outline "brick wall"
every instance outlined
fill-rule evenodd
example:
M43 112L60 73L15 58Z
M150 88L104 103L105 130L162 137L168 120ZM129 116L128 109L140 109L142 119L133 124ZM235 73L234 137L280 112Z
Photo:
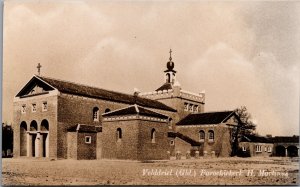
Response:
M179 138L175 138L175 150L173 154L172 155L172 156L176 156L175 155L179 150L182 156L184 156L186 156L184 155L188 152L186 151L190 151L192 150L192 146L188 143Z
M102 152L103 158L114 159L146 160L167 159L168 154L167 153L170 149L169 141L167 135L168 129L168 123L143 120L124 120L122 121L107 121L103 122L103 130L102 134L103 144ZM116 134L118 128L122 128L122 140L119 142L117 141ZM151 132L154 127L155 131L155 142L152 143Z
M67 150L68 148L67 154L67 158L70 159L77 159L77 132L68 132L67 135L67 139L68 145Z
M250 156L271 156L273 152L273 146L275 146L271 143L263 143L247 142L240 142L239 145L240 148L245 147L247 151L251 152L250 153ZM256 145L261 146L261 151L257 151L256 149ZM269 153L268 148L269 146L271 150Z
M97 133L83 133L79 132L77 138L77 158L78 160L85 159L96 159L96 149L97 137ZM90 136L91 138L91 143L85 143L85 138L86 136Z
M102 135L103 137L102 132L98 132L96 136L97 140L96 147L96 159L101 159L102 157L102 150L103 144Z
M168 157L167 151L171 150L170 149L170 146L168 138L168 133L167 133L169 129L167 123L163 122L140 120L139 123L139 134L138 139L139 137L138 154L138 160L150 160L167 159ZM151 133L152 129L155 129L155 141L153 144L151 138Z
M103 158L114 159L124 159L137 160L138 158L138 154L139 138L138 134L139 130L139 121L137 120L124 121L126 120L122 121L104 121L102 124L102 140L103 144L102 151L102 156ZM117 129L121 127L122 133L122 137L121 141L117 141Z
M111 110L116 110L128 106L127 104L87 98L74 96L67 94L59 94L57 95L46 94L19 99L14 104L14 121L13 126L15 131L14 134L14 156L20 156L20 125L22 121L25 121L29 130L29 126L32 120L36 120L39 126L44 118L49 122L49 143L50 157L59 158L67 158L67 129L77 124L101 125L102 115L108 107ZM157 109L150 108L151 110L171 116L176 119L176 113ZM93 107L99 107L99 121L95 122L93 119ZM97 144L97 158L101 158L101 134L96 137L100 140ZM48 107L47 111L42 111L42 103L47 100ZM21 114L21 106L26 103L27 109L26 114ZM37 104L37 111L33 113L31 111L32 102ZM24 135L23 139L25 139Z
M59 148L57 153L59 158L67 158L67 141L66 137L67 129L77 124L101 125L102 116L100 115L108 108L111 110L115 110L128 105L120 103L116 103L108 101L103 100L99 100L81 97L74 96L65 94L61 94L58 98L58 143L57 145ZM95 122L93 119L93 108L98 106L99 110L99 121Z
M199 131L202 130L205 132L205 139L204 143L203 150L204 151L207 151L208 155L210 155L212 151L215 151L216 156L226 157L231 155L231 143L230 128L228 127L224 124L219 124L217 125L203 125L183 126L177 126L177 131L197 141L199 141ZM208 138L208 133L209 129L214 131L214 141L209 143ZM203 155L203 152L201 153L200 151L200 155Z
M51 94L46 94L28 97L19 99L18 97L14 102L13 107L13 118L14 140L14 157L20 157L20 125L22 122L26 122L28 131L30 127L30 123L34 120L38 123L38 130L40 130L41 123L44 119L48 121L49 125L49 157L56 158L57 154L57 96ZM45 101L47 102L47 111L42 111L42 106ZM26 113L21 113L21 109L24 104L26 105ZM36 112L32 112L32 105L34 102L36 105ZM22 138L25 139L25 137Z

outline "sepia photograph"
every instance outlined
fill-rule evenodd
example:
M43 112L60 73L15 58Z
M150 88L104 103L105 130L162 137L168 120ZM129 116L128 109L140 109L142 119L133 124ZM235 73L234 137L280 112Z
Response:
M256 1L142 0L111 1L101 0L4 0L3 5L2 110L2 168L1 186L37 186L138 185L262 185L299 186L299 117L300 1Z

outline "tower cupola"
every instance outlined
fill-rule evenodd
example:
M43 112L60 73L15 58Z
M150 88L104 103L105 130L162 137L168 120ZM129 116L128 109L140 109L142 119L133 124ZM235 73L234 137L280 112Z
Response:
M171 48L169 52L170 54L169 61L167 63L167 70L163 71L165 72L165 77L166 83L171 83L173 85L175 81L175 77L176 71L174 69L175 65L173 61L172 60L172 52Z

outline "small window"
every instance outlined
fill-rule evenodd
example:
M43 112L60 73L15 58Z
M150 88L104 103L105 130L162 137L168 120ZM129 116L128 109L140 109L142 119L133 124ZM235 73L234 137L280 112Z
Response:
M112 111L108 108L106 108L105 111L105 113Z
M155 137L156 133L155 129L152 129L151 132L151 142L154 143L155 143Z
M91 142L91 136L85 136L85 142L86 144L90 144Z
M208 140L211 142L215 141L214 140L214 131L210 130L208 132Z
M174 140L171 140L170 143L170 145L174 145L175 144Z
M256 145L256 152L262 152L261 145Z
M167 75L167 83L170 83L171 81L171 77L169 73L165 74Z
M24 105L26 104L22 105L21 109L21 113L26 113L26 105Z
M194 105L194 112L198 112L198 105Z
M272 150L270 146L269 145L267 150L269 154L270 152L271 154Z
M48 108L47 103L48 102L43 102L42 112L43 111L47 111L47 106Z
M32 89L30 92L30 94L35 94L35 89Z
M246 147L244 145L242 148L242 151L246 152L244 151L246 151Z
M267 152L267 147L265 145L265 152Z
M189 111L192 112L193 112L193 105L191 104L189 104Z
M202 130L200 130L199 133L199 138L200 142L204 142L205 140L205 132Z
M184 103L184 110L187 111L188 111L188 103Z
M36 104L34 104L36 103L32 104L32 112L36 112Z
M99 121L99 108L98 107L94 107L93 110L93 120L95 121Z
M122 132L121 128L118 128L116 132L116 136L117 142L120 142L122 138Z

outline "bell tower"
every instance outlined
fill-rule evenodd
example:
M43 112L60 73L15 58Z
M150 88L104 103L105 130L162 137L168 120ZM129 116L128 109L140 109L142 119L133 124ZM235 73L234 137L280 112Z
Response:
M173 85L175 81L175 77L176 71L174 70L174 66L175 66L173 61L172 60L172 55L171 57L172 52L171 48L169 52L170 54L169 61L167 63L167 70L163 71L165 72L165 79L166 83L169 83Z

